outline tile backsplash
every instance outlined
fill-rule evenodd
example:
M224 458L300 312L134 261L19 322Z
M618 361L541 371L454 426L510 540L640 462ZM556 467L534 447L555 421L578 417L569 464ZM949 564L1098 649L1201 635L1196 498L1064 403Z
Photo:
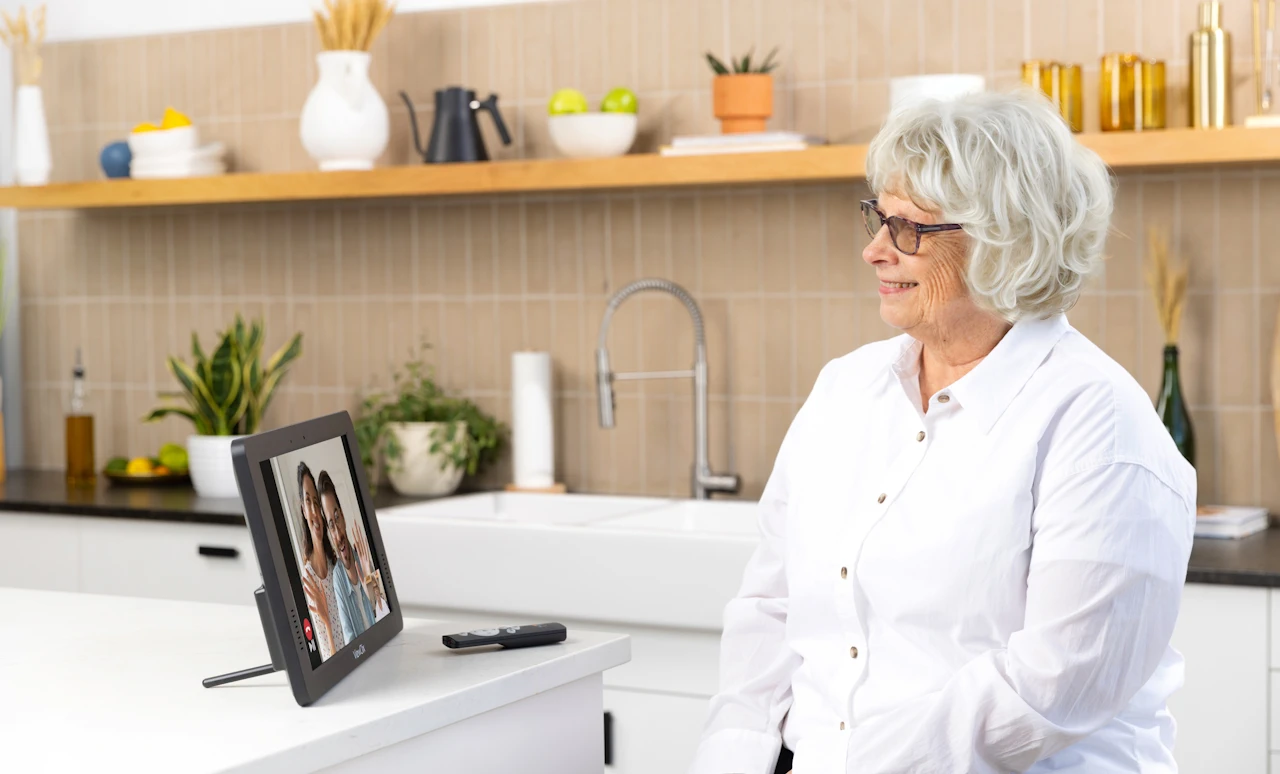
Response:
M866 239L855 213L860 184L379 202L21 214L19 248L27 463L44 469L63 466L62 417L76 347L83 347L97 417L99 458L142 453L188 434L178 421L143 426L138 420L170 384L164 356L188 351L192 330L208 339L238 312L265 318L270 346L303 331L305 352L270 411L273 426L357 405L361 390L385 383L391 368L424 339L440 380L506 418L511 351L548 349L557 365L558 474L573 490L685 495L692 454L691 390L685 382L620 383L616 430L596 427L592 354L605 301L623 284L642 275L670 277L694 293L706 317L711 374L710 450L714 467L743 474L745 496L758 496L790 420L824 361L894 332L880 321L873 274L858 257ZM615 84L634 87L642 103L639 149L651 151L675 134L715 131L703 52L782 49L773 127L799 129L842 142L869 140L886 112L889 77L922 72L978 71L999 89L1017 83L1019 61L1032 56L1082 62L1086 69L1086 130L1097 129L1096 64L1103 51L1134 50L1170 61L1170 120L1185 113L1186 34L1195 22L1191 0L571 0L560 2L400 15L375 45L373 78L391 109L392 138L383 163L412 163L407 114L395 93L406 89L429 127L432 91L449 83L497 94L516 141L503 149L485 118L486 143L495 158L551 157L544 106L554 88L575 85L595 101ZM1197 434L1202 502L1263 503L1280 512L1280 460L1271 423L1269 355L1279 301L1280 169L1226 169L1121 176L1109 264L1068 318L1155 393L1160 377L1162 337L1142 273L1147 227L1162 227L1192 267L1183 333L1184 376ZM315 77L317 41L309 24L48 45L44 83L57 180L97 179L97 150L170 105L190 114L205 137L228 143L236 170L269 171L313 168L297 140L298 113ZM610 337L618 370L686 368L692 359L692 333L683 309L666 297L640 296L618 312ZM1237 38L1237 75L1248 74L1248 3L1226 2L1226 28ZM1238 77L1237 120L1252 102L1248 80ZM485 477L494 486L508 479L506 466Z

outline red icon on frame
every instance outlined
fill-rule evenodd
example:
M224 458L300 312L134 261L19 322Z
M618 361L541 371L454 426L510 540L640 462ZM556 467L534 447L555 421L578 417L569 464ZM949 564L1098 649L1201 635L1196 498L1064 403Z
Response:
M303 623L303 628L305 636L308 641L312 640L312 628L309 619L304 618Z

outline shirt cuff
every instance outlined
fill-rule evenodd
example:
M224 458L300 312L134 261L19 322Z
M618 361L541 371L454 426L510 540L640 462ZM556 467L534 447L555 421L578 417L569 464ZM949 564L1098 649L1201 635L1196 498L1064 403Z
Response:
M781 736L737 729L725 729L713 733L702 739L688 774L773 774L782 746Z

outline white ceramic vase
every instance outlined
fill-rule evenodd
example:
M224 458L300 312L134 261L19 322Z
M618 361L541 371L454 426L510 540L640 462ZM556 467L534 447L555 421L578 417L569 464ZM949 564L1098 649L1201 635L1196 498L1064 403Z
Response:
M308 96L301 115L300 134L303 146L323 171L371 169L389 142L389 118L387 106L371 82L369 76L370 54L359 51L327 51L317 54L319 81Z
M219 498L238 498L240 494L232 466L231 449L232 440L246 436L218 436L192 435L187 438L187 450L189 461L189 470L193 486L197 494L202 497Z
M436 428L444 428L446 423L433 422L388 423L387 430L395 439L401 450L399 459L386 461L387 475L393 488L402 495L430 497L452 494L457 488L463 476L464 470L454 465L440 452L431 453L432 435ZM466 433L465 423L459 423L458 433Z
M51 155L41 87L32 85L19 86L16 94L14 136L14 165L16 182L20 185L44 185L49 182L51 170Z

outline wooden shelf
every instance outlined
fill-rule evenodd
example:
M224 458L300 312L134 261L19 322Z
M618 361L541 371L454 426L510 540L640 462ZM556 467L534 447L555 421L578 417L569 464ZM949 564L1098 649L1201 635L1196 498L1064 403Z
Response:
M838 145L788 152L665 158L651 154L596 160L537 160L380 168L365 172L248 173L176 180L111 180L0 188L0 207L27 209L76 209L474 195L725 185L840 182L861 179L865 174L866 145ZM1212 131L1182 129L1148 132L1081 135L1079 141L1096 151L1113 169L1174 168L1229 164L1280 163L1280 128L1232 128Z

